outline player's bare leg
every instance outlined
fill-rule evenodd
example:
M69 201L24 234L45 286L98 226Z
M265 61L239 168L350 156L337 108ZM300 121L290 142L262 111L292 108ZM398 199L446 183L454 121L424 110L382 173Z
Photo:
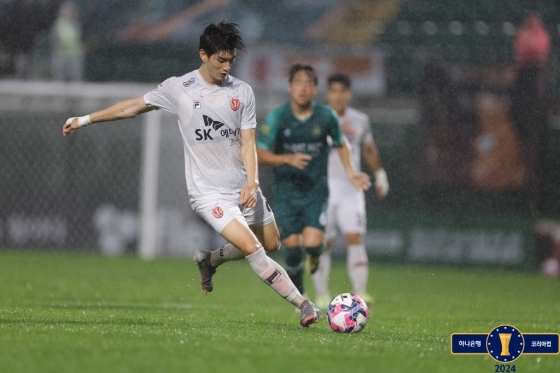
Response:
M200 275L199 280L204 290L210 293L213 289L213 283L212 276L215 274L217 267L229 261L234 261L246 258L242 251L230 243L228 243L214 251L201 250L197 250L194 255L194 260L199 267ZM249 226L259 241L267 252L275 252L280 246L279 231L274 221L263 226L259 225Z
M222 230L221 235L241 251L249 263L253 270L259 277L282 297L300 309L300 324L305 327L317 321L321 314L319 310L308 300L304 298L293 283L284 269L277 263L266 255L264 248L258 240L256 235L250 230L248 225L243 221L238 219L234 219Z

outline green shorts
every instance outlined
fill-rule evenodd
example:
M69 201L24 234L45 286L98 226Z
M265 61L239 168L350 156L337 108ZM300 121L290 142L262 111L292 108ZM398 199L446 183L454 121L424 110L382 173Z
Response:
M313 227L324 231L327 223L327 209L329 192L327 183L319 183L306 187L302 187L292 183L286 182L277 182L274 186L274 213L280 233L280 239L282 240L293 234L301 233L305 227Z

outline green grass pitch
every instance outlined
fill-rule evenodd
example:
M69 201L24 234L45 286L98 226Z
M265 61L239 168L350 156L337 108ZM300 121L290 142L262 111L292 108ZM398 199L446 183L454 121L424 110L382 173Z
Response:
M450 353L450 335L454 332L487 332L501 324L510 324L525 332L560 332L560 280L541 277L535 273L498 272L452 268L371 266L369 289L376 299L369 322L362 333L346 335L331 332L324 318L308 329L300 328L295 310L257 278L245 262L230 263L220 268L216 274L214 292L206 294L200 289L196 267L192 261L163 259L146 262L134 257L113 258L71 254L20 253L0 250L0 372L260 372L474 372L495 372L497 363L488 356L455 356ZM560 355L524 355L514 362L517 372L560 372ZM334 265L331 278L332 294L350 291L344 263Z

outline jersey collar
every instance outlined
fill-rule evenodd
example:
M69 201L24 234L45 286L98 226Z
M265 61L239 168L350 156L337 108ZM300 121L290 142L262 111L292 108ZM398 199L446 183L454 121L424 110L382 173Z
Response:
M209 88L220 88L228 86L230 84L231 78L229 74L226 77L226 78L222 84L218 85L211 84L209 83L203 78L198 69L194 70L195 77L199 80L201 86L203 86Z
M312 118L315 113L316 105L317 103L314 101L312 101L312 110L311 115L304 120L302 120L295 115L292 109L291 102L290 100L288 103L288 104L291 115L298 121L296 122L302 123L302 124L307 122Z

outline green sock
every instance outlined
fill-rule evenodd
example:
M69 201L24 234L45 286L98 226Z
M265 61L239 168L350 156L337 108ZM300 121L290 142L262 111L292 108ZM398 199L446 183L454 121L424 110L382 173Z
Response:
M303 294L304 290L303 285L303 269L301 264L303 259L303 252L301 247L294 247L292 248L285 248L286 262L286 271L299 292Z
M305 252L310 255L316 257L320 256L323 251L325 245L323 243L316 247L307 247L305 248Z

